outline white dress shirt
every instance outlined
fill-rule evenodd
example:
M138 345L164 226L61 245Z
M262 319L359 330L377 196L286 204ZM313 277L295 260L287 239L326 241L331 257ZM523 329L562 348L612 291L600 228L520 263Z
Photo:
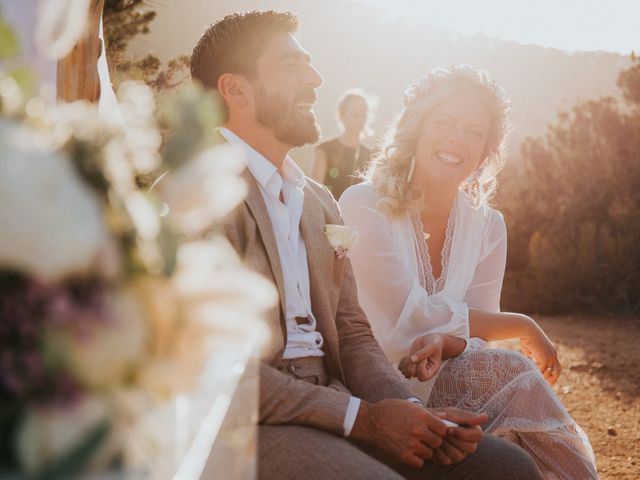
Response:
M322 335L316 331L316 321L311 310L308 264L305 245L299 227L304 200L304 173L289 157L285 159L282 176L271 162L228 129L220 127L219 131L230 144L239 149L246 159L248 168L258 183L264 201L274 230L285 286L285 297L287 333L287 342L283 358L290 359L311 356L324 356ZM343 425L345 438L350 435L360 407L361 399L351 396L345 414ZM309 321L308 325L298 325L295 317L307 317ZM414 396L407 400L423 405L421 401Z
M285 160L282 175L273 164L227 128L219 128L220 132L228 142L241 150L247 162L247 167L257 182L268 212L273 227L284 280L285 314L287 330L287 339L283 359L290 359L313 356L324 356L322 335L316 330L316 321L311 310L309 278L306 247L299 228L303 206L305 177L302 171L288 156ZM308 318L308 323L298 324L296 317Z

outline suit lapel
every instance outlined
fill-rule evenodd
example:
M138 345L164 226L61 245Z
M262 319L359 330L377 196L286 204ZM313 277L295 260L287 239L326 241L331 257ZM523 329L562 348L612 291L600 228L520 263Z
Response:
M248 169L244 169L243 176L248 185L248 192L245 201L254 218L261 236L271 267L279 295L282 315L283 331L286 345L286 326L284 323L284 313L286 311L284 279L275 236L273 227L263 198L258 185L255 179Z
M306 183L303 210L300 225L300 229L304 240L307 253L312 309L317 322L318 332L322 334L325 344L325 351L333 361L339 357L335 323L335 309L340 292L334 278L335 272L334 264L335 260L333 251L324 233L324 226L326 222L324 211L320 202L312 188Z

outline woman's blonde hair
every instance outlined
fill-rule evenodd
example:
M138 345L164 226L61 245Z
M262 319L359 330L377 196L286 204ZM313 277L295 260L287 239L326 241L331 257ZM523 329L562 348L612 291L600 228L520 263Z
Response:
M467 65L456 65L445 68L437 68L406 90L404 97L404 106L392 124L364 176L372 182L380 198L380 205L392 214L414 213L424 208L424 194L419 187L408 182L408 176L417 143L425 118L438 106L462 92L471 92L478 95L479 100L486 106L491 116L491 124L487 139L485 159L475 173L468 178L463 187L471 197L475 205L486 204L495 192L497 184L497 176L504 164L504 146L507 127L507 115L510 108L510 103L502 89L491 79L487 73Z

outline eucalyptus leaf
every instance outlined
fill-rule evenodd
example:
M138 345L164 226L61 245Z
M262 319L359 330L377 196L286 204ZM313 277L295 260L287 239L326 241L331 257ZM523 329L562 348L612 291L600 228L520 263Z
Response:
M34 477L37 480L59 480L73 478L80 473L90 460L93 455L97 452L109 435L111 428L109 421L104 421L89 432L81 443L61 458L48 466Z
M8 73L9 76L13 77L16 82L19 86L23 92L34 92L36 88L36 77L34 73L30 68L26 67L20 67L11 70Z
M0 60L4 60L12 58L18 55L19 51L19 42L18 38L10 24L4 20L0 18Z

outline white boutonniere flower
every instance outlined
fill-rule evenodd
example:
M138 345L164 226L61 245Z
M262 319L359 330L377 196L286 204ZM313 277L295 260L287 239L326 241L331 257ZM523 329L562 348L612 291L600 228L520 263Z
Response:
M336 255L339 259L343 259L348 254L349 250L355 246L358 240L358 231L348 226L336 224L327 224L325 227L324 232L328 239L330 244L333 248Z

